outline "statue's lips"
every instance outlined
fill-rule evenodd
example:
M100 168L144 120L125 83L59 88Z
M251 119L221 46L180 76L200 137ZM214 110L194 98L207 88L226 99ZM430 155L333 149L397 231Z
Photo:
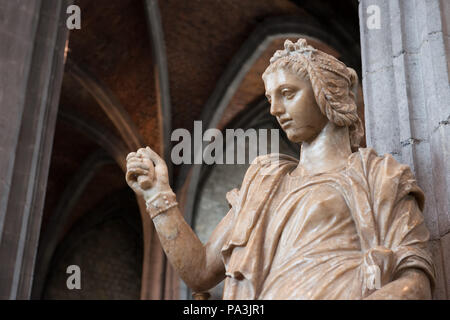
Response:
M288 120L280 121L280 125L283 129L287 128L292 124L293 120L291 119Z

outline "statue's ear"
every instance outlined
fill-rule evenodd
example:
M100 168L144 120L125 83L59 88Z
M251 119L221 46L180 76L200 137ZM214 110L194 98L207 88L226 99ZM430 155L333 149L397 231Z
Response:
M353 68L347 67L347 69L349 73L352 86L356 86L358 83L358 76L356 72Z
M355 98L356 101L357 94L357 90L359 81L358 80L358 76L356 72L353 68L347 67L349 73L351 85L350 83L350 90L352 91Z

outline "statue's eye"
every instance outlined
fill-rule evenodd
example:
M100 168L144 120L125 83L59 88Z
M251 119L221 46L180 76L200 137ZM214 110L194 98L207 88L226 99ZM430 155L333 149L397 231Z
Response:
M287 98L288 99L294 98L293 97L295 93L294 92L294 91L288 88L283 88L281 92L283 96Z
M270 95L266 95L266 97L269 103L271 103L271 99Z

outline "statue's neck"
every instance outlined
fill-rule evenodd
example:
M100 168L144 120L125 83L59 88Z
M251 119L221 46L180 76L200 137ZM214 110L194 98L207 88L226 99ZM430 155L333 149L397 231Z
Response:
M351 153L348 127L339 127L329 121L327 124L318 136L312 142L303 142L301 148L299 165L292 173L292 175L299 175L303 173L308 175L321 173L334 170L345 166Z

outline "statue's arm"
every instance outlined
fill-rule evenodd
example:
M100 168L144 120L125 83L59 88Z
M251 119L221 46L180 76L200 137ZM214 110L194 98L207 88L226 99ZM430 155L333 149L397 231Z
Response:
M223 262L221 259L221 249L228 234L230 226L229 215L224 218L214 231L206 245L203 245L194 232L186 222L177 207L170 209L164 214L158 215L153 221L163 248L168 258L172 265L186 284L195 292L203 292L213 287L225 278L225 270Z
M395 280L382 287L365 298L367 300L427 300L431 299L431 291L430 280L426 274L426 273L419 269L414 268L410 268L404 270Z
M390 239L394 251L397 256L396 260L400 261L400 265L395 265L395 269L400 271L395 272L394 279L367 297L367 299L402 299L406 300L413 299L431 299L431 278L433 274L433 268L431 259L426 244L429 238L429 233L425 225L421 211L416 199L413 195L409 194L402 199L397 205L394 210L390 225L390 229L384 230L386 237ZM408 254L401 253L401 249Z
M208 290L221 281L225 276L225 269L221 258L220 251L229 232L231 215L227 215L216 228L207 244L203 245L189 225L187 224L175 203L175 196L169 186L166 163L149 147L140 149L135 153L130 153L127 158L127 168L126 181L135 193L144 197L148 205L146 209L153 221L162 246L170 262L179 275L194 292L200 292Z

